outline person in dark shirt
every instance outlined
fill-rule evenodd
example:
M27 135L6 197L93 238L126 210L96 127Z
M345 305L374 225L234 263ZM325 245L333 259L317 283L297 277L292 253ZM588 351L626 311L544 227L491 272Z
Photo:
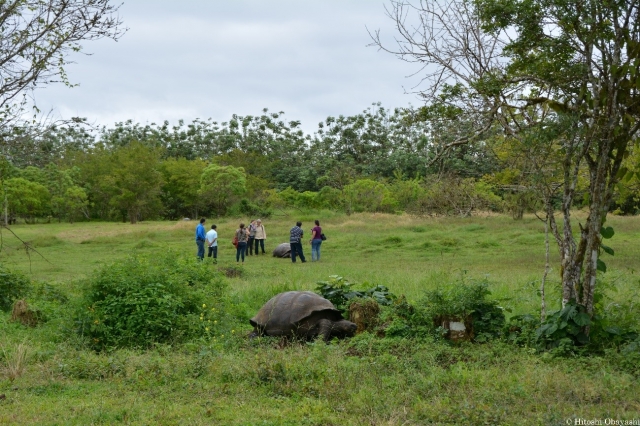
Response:
M294 227L290 231L291 258L293 263L297 262L296 261L296 255L299 255L302 263L305 263L306 261L303 251L302 245L303 231L301 228L302 222L298 221Z
M311 241L312 249L312 261L320 261L320 247L322 243L322 230L319 221L315 220L315 226L312 230L312 237Z

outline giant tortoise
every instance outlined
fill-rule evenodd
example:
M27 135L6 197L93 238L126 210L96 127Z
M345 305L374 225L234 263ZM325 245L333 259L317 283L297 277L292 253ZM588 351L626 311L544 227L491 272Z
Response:
M312 292L306 291L290 291L276 295L267 302L250 321L255 330L250 334L251 338L263 335L290 337L309 340L321 335L326 342L335 337L341 338L354 335L357 328L356 324L344 319L341 314L330 301Z
M291 248L290 243L282 243L277 246L273 251L273 257L286 258L290 258L291 256Z

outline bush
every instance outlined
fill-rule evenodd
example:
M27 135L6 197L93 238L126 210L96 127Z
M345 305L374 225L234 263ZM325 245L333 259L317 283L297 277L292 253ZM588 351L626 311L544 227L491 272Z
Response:
M333 303L336 308L341 311L346 312L351 301L360 298L371 298L381 305L390 305L392 301L397 297L390 293L387 287L380 285L364 290L355 290L351 288L356 284L348 281L342 277L337 275L333 275L329 277L329 281L317 281L316 292ZM363 283L364 286L369 283Z
M632 341L638 338L639 334L631 328L621 324L613 325L610 317L611 311L602 311L591 316L586 312L586 308L582 305L577 304L572 300L560 310L549 313L545 320L536 331L536 346L539 351L550 351L553 356L563 356L575 354L602 353L607 349L624 347L634 349ZM595 301L598 306L598 300L601 296L596 294ZM589 327L589 335L585 334L586 327Z
M4 266L0 265L0 310L7 312L11 310L14 302L19 299L24 298L29 292L31 285L30 280L26 277L18 273L12 272L5 268Z
M361 179L344 187L342 194L343 203L348 213L357 212L392 212L396 210L397 206L397 202L393 197L390 191L384 183L374 181L370 179Z
M94 273L87 284L84 299L84 309L79 315L80 332L91 339L91 345L98 350L110 347L147 347L156 342L174 342L204 331L204 306L213 306L221 301L225 287L222 276L195 260L181 258L174 253L168 253L162 256L145 257L136 256L106 266Z
M508 342L521 346L534 346L536 342L536 330L540 325L540 317L529 314L523 314L521 315L516 315L511 317L506 327L505 335Z
M477 181L471 178L465 179L444 178L425 182L426 190L418 195L417 199L406 210L413 214L420 215L469 216L475 211L482 210L501 210L502 200L492 192L489 185L481 181Z
M386 337L418 338L432 335L435 329L433 319L425 313L425 311L410 304L404 295L402 295L394 301L390 308L383 310L380 321L383 325L383 330Z
M241 216L268 218L272 216L273 213L272 210L266 207L255 204L245 198L243 198L237 206L238 211Z
M475 342L483 342L501 336L505 323L504 309L498 305L498 301L487 300L487 296L491 295L486 281L468 283L461 281L441 290L428 291L420 302L425 316L431 318L435 325L441 323L441 319L448 318L458 318L462 320L470 317L473 327Z

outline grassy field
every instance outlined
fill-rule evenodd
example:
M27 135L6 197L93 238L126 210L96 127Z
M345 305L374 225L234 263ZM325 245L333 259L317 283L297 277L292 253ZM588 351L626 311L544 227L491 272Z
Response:
M117 350L99 354L86 349L78 338L65 332L64 317L30 329L9 321L9 314L0 314L0 357L5 369L16 360L19 347L27 349L24 374L13 381L0 374L0 424L239 424L343 425L460 424L566 424L566 418L640 419L639 379L617 367L610 357L556 359L500 342L457 346L438 341L379 338L366 333L339 344L282 345L267 339L249 342L245 337L251 328L248 323L237 324L237 333L221 342L194 341L172 346L161 345L145 351ZM519 222L503 216L422 219L403 216L365 214L348 216L326 212L265 220L268 254L246 258L241 277L228 279L230 296L249 318L271 296L283 290L315 288L316 282L337 274L359 283L386 285L395 295L404 294L410 302L417 303L424 291L468 279L487 278L493 297L514 314L538 311L540 301L537 293L544 266L544 236L541 222L531 216ZM83 280L97 268L135 253L180 252L195 256L196 247L193 238L195 222L177 222L43 224L14 226L13 231L40 252L27 254L19 241L4 230L0 261L9 268L55 286L75 300L82 294ZM617 255L605 258L609 270L601 279L611 303L637 306L640 263L640 217L611 217L607 223L617 231L610 243ZM329 240L322 244L322 261L292 264L290 260L273 258L270 253L277 244L288 241L288 229L300 219L307 234L318 217ZM236 265L231 239L240 219L217 219L220 242L219 265L208 265L213 270ZM553 266L547 291L548 306L559 307L557 249L552 245ZM305 254L310 261L310 245L305 243Z

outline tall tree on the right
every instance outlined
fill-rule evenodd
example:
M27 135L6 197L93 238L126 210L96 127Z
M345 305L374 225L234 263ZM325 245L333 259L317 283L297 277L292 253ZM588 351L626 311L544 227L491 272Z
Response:
M549 220L560 250L563 304L573 299L593 314L597 270L606 268L599 258L601 250L613 253L601 240L612 236L612 229L603 227L616 183L629 172L621 165L640 128L640 0L421 0L416 2L392 1L387 13L395 22L400 35L393 48L388 48L379 33L372 34L375 44L405 60L424 65L428 87L421 92L429 116L460 123L455 129L457 133L437 150L442 155L455 146L501 133L524 140L538 133L553 134L562 166L562 227L557 226L553 211ZM574 237L571 216L581 169L588 170L588 215L580 226L579 238Z

